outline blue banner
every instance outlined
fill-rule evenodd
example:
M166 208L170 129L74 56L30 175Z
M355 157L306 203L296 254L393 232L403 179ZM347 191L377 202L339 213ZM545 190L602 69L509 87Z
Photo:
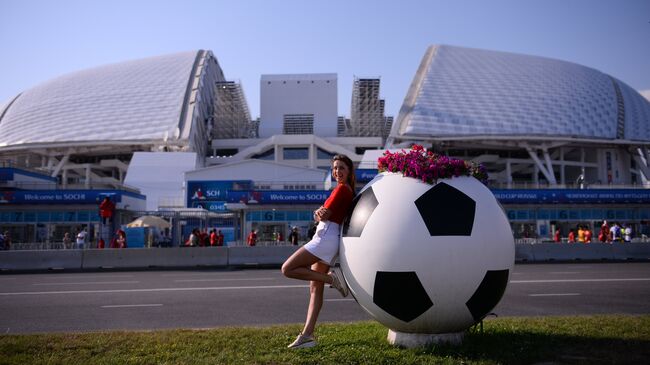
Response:
M378 170L376 169L356 169L355 172L356 181L358 182L365 183L370 181L378 174Z
M650 203L650 190L646 189L525 189L496 189L492 191L497 199L504 204L608 204L624 204L628 203L643 204Z
M253 188L253 182L250 180L216 180L214 181L187 181L187 187L186 206L191 207L196 207L198 202L199 203L210 201L220 201L235 202L235 199L239 199L239 192L245 191L248 195ZM235 192L236 198L230 196L231 192Z
M114 203L121 202L122 194L125 192L112 190L8 190L0 192L0 204L99 204L105 196L109 196Z
M14 171L12 168L0 168L0 181L9 181L13 180L14 176L13 177Z

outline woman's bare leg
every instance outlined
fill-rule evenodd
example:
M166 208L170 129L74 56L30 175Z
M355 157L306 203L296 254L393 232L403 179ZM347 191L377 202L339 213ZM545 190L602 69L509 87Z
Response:
M313 265L317 263L321 260L302 247L300 247L295 253L286 260L282 267L282 272L286 277L296 279L320 282L330 284L332 283L332 279L327 273L327 271L322 271L319 267ZM319 268L319 271L314 270L315 267ZM329 267L328 265L322 264L325 266Z
M312 335L323 303L324 283L320 281L310 281L310 300L305 325L302 332L305 335ZM320 262L312 264L311 271L312 271L326 275L328 273L330 266Z

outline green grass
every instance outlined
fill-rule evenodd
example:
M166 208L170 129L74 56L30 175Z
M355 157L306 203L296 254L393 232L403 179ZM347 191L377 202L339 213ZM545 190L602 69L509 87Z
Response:
M177 330L142 332L112 332L33 335L0 335L0 364L286 364L530 364L534 363L645 364L650 362L650 315L638 316L611 316L512 318L489 319L484 323L484 333L470 332L460 346L434 346L416 349L404 349L391 346L386 341L387 329L376 322L322 324L317 327L318 346L312 349L289 350L285 347L295 336L301 327L297 324L259 328L221 328L209 330Z

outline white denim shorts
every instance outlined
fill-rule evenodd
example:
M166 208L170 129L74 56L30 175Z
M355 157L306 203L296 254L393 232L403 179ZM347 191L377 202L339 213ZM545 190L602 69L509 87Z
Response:
M330 266L332 266L338 255L340 239L340 225L337 223L329 221L324 222L320 221L318 225L315 233L312 239L307 243L303 247L308 251L319 258L324 263Z

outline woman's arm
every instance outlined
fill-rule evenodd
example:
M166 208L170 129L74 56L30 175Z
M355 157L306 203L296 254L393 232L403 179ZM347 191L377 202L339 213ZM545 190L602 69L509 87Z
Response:
M332 214L331 210L326 208L322 206L314 212L314 219L317 221L327 221L331 215Z

